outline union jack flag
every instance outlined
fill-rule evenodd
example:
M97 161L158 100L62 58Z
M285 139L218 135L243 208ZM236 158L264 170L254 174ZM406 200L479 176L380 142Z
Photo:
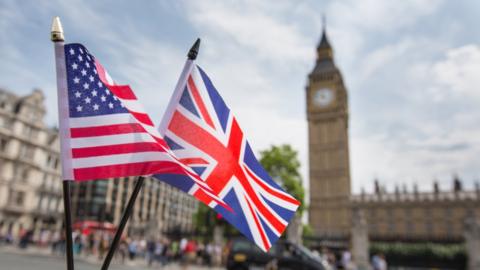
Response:
M66 86L66 94L59 91L60 123L62 146L62 162L64 179L82 181L86 180L158 174L178 174L184 176L187 182L208 194L209 199L224 205L222 201L211 192L211 188L193 171L189 167L178 161L158 132L150 118L137 99L131 88L127 85L116 85L102 65L88 51L82 44L68 44L64 46Z
M209 205L248 238L258 245L262 250L267 251L276 241L285 229L299 205L298 201L286 192L276 183L270 177L257 160L237 121L221 97L204 71L189 60L180 79L160 126L160 132L172 150L179 159L197 172L221 199L232 208L231 212L221 208L216 202L210 201ZM184 185L179 188L201 197L205 196L204 192L196 187ZM173 176L162 179L174 184L180 176Z

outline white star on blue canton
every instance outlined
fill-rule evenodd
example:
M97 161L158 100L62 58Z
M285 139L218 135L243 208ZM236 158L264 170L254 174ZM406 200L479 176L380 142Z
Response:
M90 75L89 79L92 83L94 81L94 77L91 75Z
M106 98L103 94L101 97L101 101L104 102L106 101Z
M96 75L97 74L97 70L95 69L93 69L93 71Z
M87 72L85 69L84 70L83 68L81 72L83 76L86 76Z
M91 57L88 55L86 56L89 61L91 61Z
M85 103L89 104L90 102L91 104L91 99L88 97L85 98Z
M72 66L73 69L76 70L78 66L76 63L73 63Z
M78 57L79 61L83 61L83 58L80 54Z
M94 110L98 110L99 109L99 105L98 104L94 104L93 107Z
M97 96L97 92L98 91L94 90L91 92L92 96Z
M90 65L87 61L86 64L85 64L87 68L90 68Z
M69 51L71 55L74 55L75 53L72 47Z
M83 53L83 51L80 47L79 50L82 55Z
M105 91L107 95L110 95L110 92L107 88Z
M85 83L83 85L84 89L88 89L89 88L89 84Z
M98 87L102 87L103 84L99 81L98 84L97 82Z
M75 92L75 97L78 98L81 96L81 93L78 91Z
M109 105L108 103L109 108L113 109L114 105L114 104L110 102Z
M77 77L76 76L73 80L75 84L78 84L80 81L81 80Z
M81 112L83 108L82 106L78 105L76 108L77 112Z

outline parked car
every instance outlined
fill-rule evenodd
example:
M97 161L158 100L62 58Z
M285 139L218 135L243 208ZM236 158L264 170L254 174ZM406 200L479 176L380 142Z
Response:
M289 241L280 240L267 252L260 250L255 244L244 238L239 238L232 240L226 266L228 270L247 270L266 269L279 270L283 269L308 270L331 270L327 262L314 255L305 247L288 242Z

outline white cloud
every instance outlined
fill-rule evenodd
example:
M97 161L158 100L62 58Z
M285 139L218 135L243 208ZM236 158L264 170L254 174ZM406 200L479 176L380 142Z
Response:
M436 84L446 90L444 95L454 95L458 97L480 99L480 93L479 89L480 83L480 47L477 45L466 45L448 51L445 59L437 63L432 66L432 78Z

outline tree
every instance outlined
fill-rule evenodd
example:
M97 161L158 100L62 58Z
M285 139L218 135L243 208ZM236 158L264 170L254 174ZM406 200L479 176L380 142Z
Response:
M297 156L298 153L288 144L283 145L277 146L273 145L268 149L260 152L261 157L260 162L265 169L273 179L275 181L281 185L286 191L300 201L301 204L298 210L300 217L305 209L304 199L305 195L305 191L302 185L302 179L299 171L300 167L300 163Z

